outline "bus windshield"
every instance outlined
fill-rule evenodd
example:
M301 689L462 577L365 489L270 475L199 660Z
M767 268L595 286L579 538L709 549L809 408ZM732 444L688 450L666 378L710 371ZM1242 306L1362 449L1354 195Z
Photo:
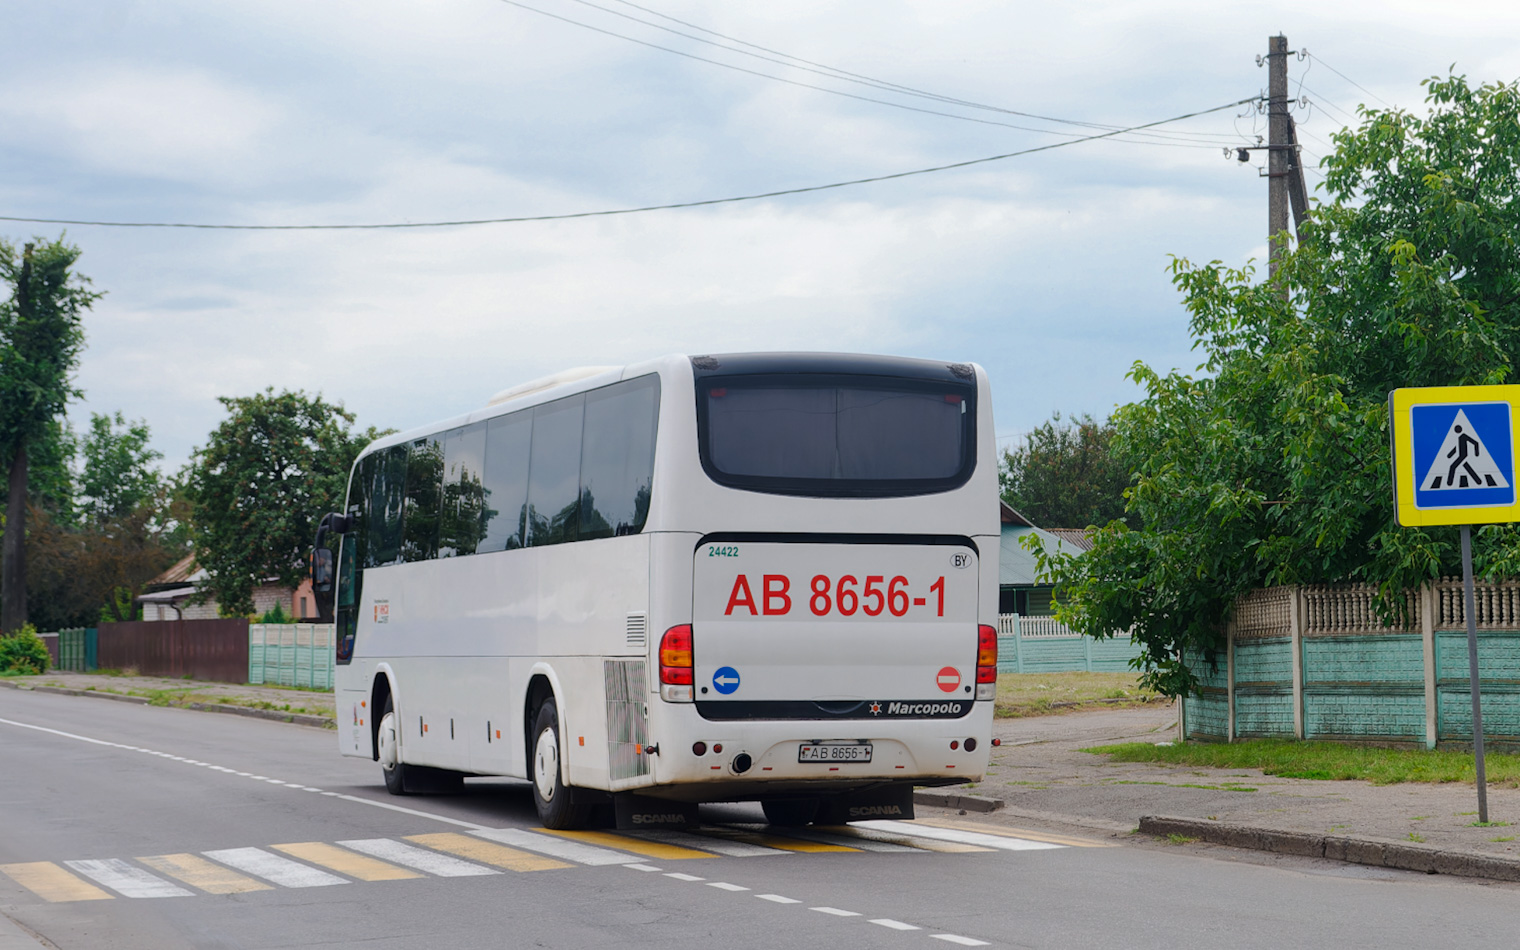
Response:
M784 377L748 376L708 376L699 385L698 408L702 462L711 478L727 486L780 494L827 496L887 496L923 494L948 490L963 484L974 466L974 388L946 382L867 376L823 378L791 375Z

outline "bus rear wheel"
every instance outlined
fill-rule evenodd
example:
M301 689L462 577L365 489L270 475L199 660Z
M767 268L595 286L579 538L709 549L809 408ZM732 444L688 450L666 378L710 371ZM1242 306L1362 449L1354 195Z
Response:
M540 821L548 829L574 829L583 827L587 822L591 809L589 805L572 802L571 788L565 785L561 779L559 728L557 706L552 695L541 702L535 720L530 765L536 810Z
M795 799L765 800L761 802L762 809L768 822L773 825L785 827L796 827L806 825L812 822L817 814L821 803L817 798L810 799Z

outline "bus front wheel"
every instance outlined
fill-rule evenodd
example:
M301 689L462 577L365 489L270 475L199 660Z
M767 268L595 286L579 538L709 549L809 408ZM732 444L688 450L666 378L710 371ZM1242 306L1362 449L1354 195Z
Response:
M535 804L539 819L547 829L575 829L585 825L590 813L590 805L572 803L571 790L561 780L559 725L557 706L552 696L541 702L535 721L531 766Z
M401 795L406 793L404 781L404 764L400 762L397 734L397 718L395 714L392 700L388 696L378 730L378 758L382 767L386 787L388 792L394 795Z

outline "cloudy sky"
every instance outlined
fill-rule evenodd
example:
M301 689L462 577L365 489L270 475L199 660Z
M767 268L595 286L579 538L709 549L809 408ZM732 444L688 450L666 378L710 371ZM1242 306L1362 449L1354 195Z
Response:
M1267 80L1256 59L1276 31L1310 54L1289 66L1310 163L1361 102L1421 106L1420 80L1451 68L1485 81L1520 77L1520 4L1394 0L1257 4L1162 0L1054 4L899 0L749 4L662 0L291 0L8 3L0 75L0 215L94 220L264 224L409 222L564 214L736 196L874 176L1043 146L1108 127L1131 127L1259 95ZM345 403L362 424L406 428L481 405L495 390L575 365L623 363L664 353L767 349L846 350L977 361L992 373L998 431L1009 440L1059 411L1103 416L1137 392L1123 377L1133 361L1190 369L1196 362L1167 269L1171 255L1239 263L1265 255L1265 180L1220 152L1265 133L1265 120L1238 106L1160 128L1158 135L1087 142L965 169L776 199L577 220L416 230L267 232L68 227L85 272L108 294L89 316L75 425L97 410L148 420L167 467L178 467L222 417L216 396L297 387ZM0 221L3 238L57 237L60 226Z

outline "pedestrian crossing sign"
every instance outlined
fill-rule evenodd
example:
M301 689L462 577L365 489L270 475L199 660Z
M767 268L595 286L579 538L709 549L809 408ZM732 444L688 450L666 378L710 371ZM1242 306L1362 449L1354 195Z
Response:
M1520 506L1517 502L1515 458L1520 385L1402 388L1389 394L1396 521L1403 526L1479 524L1520 521Z

